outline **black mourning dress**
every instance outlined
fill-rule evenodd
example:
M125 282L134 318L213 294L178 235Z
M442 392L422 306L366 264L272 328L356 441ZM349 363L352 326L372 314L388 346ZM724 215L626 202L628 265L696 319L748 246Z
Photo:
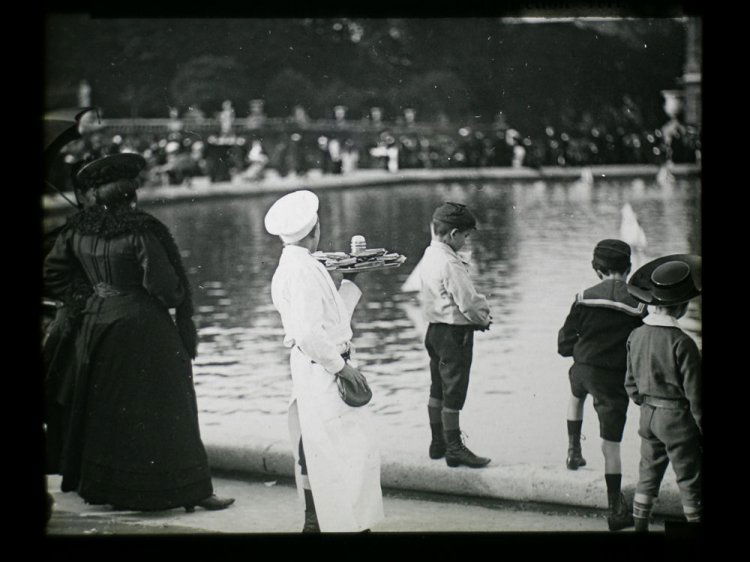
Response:
M75 489L90 504L110 504L122 509L157 510L193 504L210 496L213 491L205 449L200 437L190 353L168 310L190 298L181 264L175 268L175 250L163 241L166 228L158 222L159 229L149 228L159 221L147 214L128 210L121 218L95 208L84 221L63 230L44 263L45 290L49 295L65 294L76 268L81 267L95 291L86 303L76 341L75 374L69 383L70 411L60 462L64 491Z

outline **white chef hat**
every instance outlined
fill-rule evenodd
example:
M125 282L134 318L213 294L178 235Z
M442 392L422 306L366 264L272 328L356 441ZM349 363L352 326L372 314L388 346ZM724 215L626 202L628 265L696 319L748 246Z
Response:
M319 207L319 201L317 196L309 190L300 190L288 194L277 200L265 215L265 228L270 234L280 236L283 242L291 243L301 240L314 228L318 220L317 212Z

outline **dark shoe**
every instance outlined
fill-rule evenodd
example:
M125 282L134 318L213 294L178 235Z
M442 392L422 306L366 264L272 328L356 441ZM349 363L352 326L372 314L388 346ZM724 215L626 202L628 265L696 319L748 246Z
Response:
M634 526L634 520L632 512L632 507L627 504L623 494L613 494L608 496L609 507L609 511L607 519L610 531L616 531L628 527Z
M450 430L444 432L446 444L446 449L445 456L448 467L457 467L461 465L467 466L473 468L480 468L485 466L490 463L491 459L477 456L465 446L462 440L460 430Z
M432 440L429 449L429 457L432 459L439 459L445 457L446 446L442 428L442 424L431 424Z
M566 463L566 467L570 470L576 470L580 467L586 466L586 460L582 457L582 453L580 439L580 435L569 435L569 445Z
M45 509L45 522L47 523L50 521L53 510L54 500L53 496L48 492L46 492Z
M321 533L319 526L316 514L314 511L305 511L305 520L303 528L301 533Z
M220 510L225 509L234 503L235 499L233 498L220 498L215 495L212 495L194 505L189 505L185 506L185 511L191 513L195 511L195 505L207 510Z
M649 519L641 517L634 517L635 532L641 533L645 533L649 532Z

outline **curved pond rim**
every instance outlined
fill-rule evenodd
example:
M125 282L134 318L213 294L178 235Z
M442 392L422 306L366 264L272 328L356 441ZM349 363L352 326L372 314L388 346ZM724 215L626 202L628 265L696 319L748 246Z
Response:
M198 200L260 196L276 193L284 193L303 188L314 190L360 188L388 185L407 185L413 183L502 179L509 180L540 181L581 178L585 172L593 181L617 178L655 178L663 167L655 165L602 165L587 167L543 167L539 169L501 167L433 169L407 169L396 172L366 169L358 170L346 175L329 175L272 177L265 180L249 182L238 179L232 182L209 183L204 181L190 185L164 186L139 189L139 204L146 206ZM59 194L42 196L42 209L48 215L66 214L72 211L72 206ZM696 164L671 164L667 169L676 177L692 177L701 175L701 166ZM72 199L74 194L68 191L67 196Z

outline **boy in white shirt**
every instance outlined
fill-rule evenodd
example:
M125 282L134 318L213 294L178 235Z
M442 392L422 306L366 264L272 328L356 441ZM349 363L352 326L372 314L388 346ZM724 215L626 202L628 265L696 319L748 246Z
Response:
M468 269L457 253L464 245L471 231L476 228L476 219L464 205L448 202L435 209L431 226L432 240L420 263L421 301L424 317L429 324L425 339L425 345L430 358L431 383L428 410L432 436L429 454L432 459L446 458L447 466L454 467L462 465L477 468L485 467L491 459L477 456L462 443L459 415L466 398L472 359L474 330L487 330L492 322L487 299L476 291L469 277Z

